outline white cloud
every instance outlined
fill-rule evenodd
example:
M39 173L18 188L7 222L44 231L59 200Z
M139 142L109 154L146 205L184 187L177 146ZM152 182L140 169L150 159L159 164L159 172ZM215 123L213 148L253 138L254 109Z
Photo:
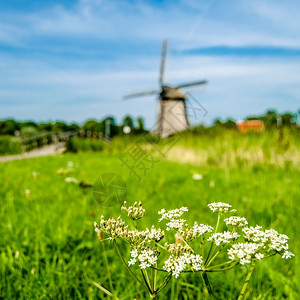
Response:
M121 2L85 0L67 8L60 3L36 12L10 14L8 18L2 13L2 19L6 21L6 32L16 40L20 40L20 34L14 35L17 26L27 40L40 37L54 37L98 38L110 40L135 41L139 40L144 41L160 41L166 37L175 41L177 46L185 48L221 45L233 46L262 45L292 47L300 47L300 42L298 38L300 13L293 1L280 2L276 1L245 1L241 2L231 1L222 2L212 1L201 2L191 1L179 3L172 2L158 6L152 6L144 2L133 2L127 1Z

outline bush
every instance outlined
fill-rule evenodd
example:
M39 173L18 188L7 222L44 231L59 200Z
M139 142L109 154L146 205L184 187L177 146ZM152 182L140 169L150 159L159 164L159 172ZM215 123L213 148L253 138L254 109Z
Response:
M67 151L71 152L88 151L102 151L104 147L104 142L101 140L96 140L85 138L71 137L67 145Z
M0 155L7 154L17 154L22 152L22 144L20 140L18 138L9 136L0 136Z
M21 135L22 136L26 136L28 137L35 136L38 132L36 128L32 126L24 126L26 127L22 127L20 131Z

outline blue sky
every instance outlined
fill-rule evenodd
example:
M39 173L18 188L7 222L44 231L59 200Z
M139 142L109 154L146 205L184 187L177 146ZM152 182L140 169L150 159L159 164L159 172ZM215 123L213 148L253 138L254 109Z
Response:
M248 115L262 113L273 107L280 112L297 111L300 107L300 5L298 1L232 1L191 0L183 1L125 1L85 0L74 1L38 0L0 1L0 118L12 117L21 120L45 121L58 119L81 122L89 118L101 119L108 115L114 115L119 122L125 114L144 117L148 127L154 123L157 110L157 101L154 96L126 101L121 100L125 93L158 88L158 72L162 39L167 38L169 43L165 79L167 83L173 84L195 80L208 79L209 83L205 88L195 88L189 90L209 113L200 122L210 123L216 117L241 119Z

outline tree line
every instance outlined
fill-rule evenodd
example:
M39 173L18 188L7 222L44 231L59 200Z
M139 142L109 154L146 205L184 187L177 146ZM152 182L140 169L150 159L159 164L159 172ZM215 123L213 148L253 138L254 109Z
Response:
M122 124L117 124L114 117L107 117L102 120L97 120L91 119L82 124L73 123L69 124L63 121L49 122L42 122L40 123L32 121L26 121L20 122L12 119L0 120L0 135L23 136L33 136L42 133L47 133L52 132L56 133L73 132L78 132L81 136L90 137L95 133L105 135L107 131L111 137L124 134L124 127L126 126L130 128L130 132L134 134L141 134L146 132L143 119L139 117L135 120L130 116L128 115L123 118Z
M142 134L148 132L145 128L143 119L140 117L135 120L130 115L126 115L122 120L121 124L117 124L114 117L110 116L100 120L91 119L82 124L73 123L69 124L63 121L49 122L43 122L39 123L31 121L20 122L12 119L0 120L0 135L23 136L33 136L42 133L46 133L53 132L57 133L66 132L77 132L83 137L92 137L96 132L99 136L109 134L110 138L119 135L124 135L124 127L129 127L130 134ZM300 119L300 110L296 113L285 113L281 114L276 112L276 110L268 110L265 114L258 116L250 116L245 119L248 120L262 120L266 129L269 129L279 127L297 127L297 119ZM236 121L232 119L222 120L217 118L210 127L220 128L235 129L236 127ZM203 125L195 126L193 131L197 131L197 129L205 130L207 127Z

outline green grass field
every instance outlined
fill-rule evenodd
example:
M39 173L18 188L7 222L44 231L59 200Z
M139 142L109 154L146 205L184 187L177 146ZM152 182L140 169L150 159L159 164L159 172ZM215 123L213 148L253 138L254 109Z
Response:
M266 228L273 228L290 236L290 249L296 256L288 261L277 256L259 262L251 279L248 299L299 299L299 257L300 253L299 230L299 202L300 197L299 182L300 175L298 142L291 139L289 149L282 149L275 145L282 160L276 164L276 157L271 157L267 161L261 160L251 161L252 155L247 162L245 156L234 161L221 159L219 164L215 158L226 152L226 147L210 151L205 162L201 164L201 159L194 164L192 159L179 163L166 160L160 157L153 167L139 182L121 162L119 158L123 154L89 152L31 159L0 164L0 235L0 299L98 299L109 298L105 293L95 286L94 282L111 291L109 279L111 273L113 288L119 299L147 299L148 295L135 281L123 266L112 244L105 242L106 253L109 263L109 273L106 268L103 251L93 227L93 222L98 221L101 215L119 215L119 208L105 209L95 201L90 188L82 188L75 184L65 182L64 178L68 175L87 182L93 182L103 173L111 172L119 174L127 183L127 193L126 200L130 203L141 200L148 213L142 223L146 226L150 225L158 219L157 211L162 208L176 208L184 205L189 208L188 218L203 223L215 223L215 217L206 206L209 202L220 201L229 203L238 210L239 215L246 217L250 225L259 224ZM159 295L159 299L206 299L207 295L200 274L182 274L179 280L172 280L168 287ZM247 271L245 267L239 267L223 273L212 273L209 277L217 299L236 299L246 275ZM68 160L74 162L74 171L67 175L58 175L56 170L67 167ZM241 148L231 144L239 144L236 140L227 146L232 155L242 152ZM180 146L198 148L200 152L204 150L188 140ZM192 179L192 172L202 173L204 179L197 181ZM129 258L129 249L121 245L125 257ZM38 172L38 179L34 180L32 172ZM25 189L30 189L30 196L26 198ZM178 147L173 154L183 150Z

